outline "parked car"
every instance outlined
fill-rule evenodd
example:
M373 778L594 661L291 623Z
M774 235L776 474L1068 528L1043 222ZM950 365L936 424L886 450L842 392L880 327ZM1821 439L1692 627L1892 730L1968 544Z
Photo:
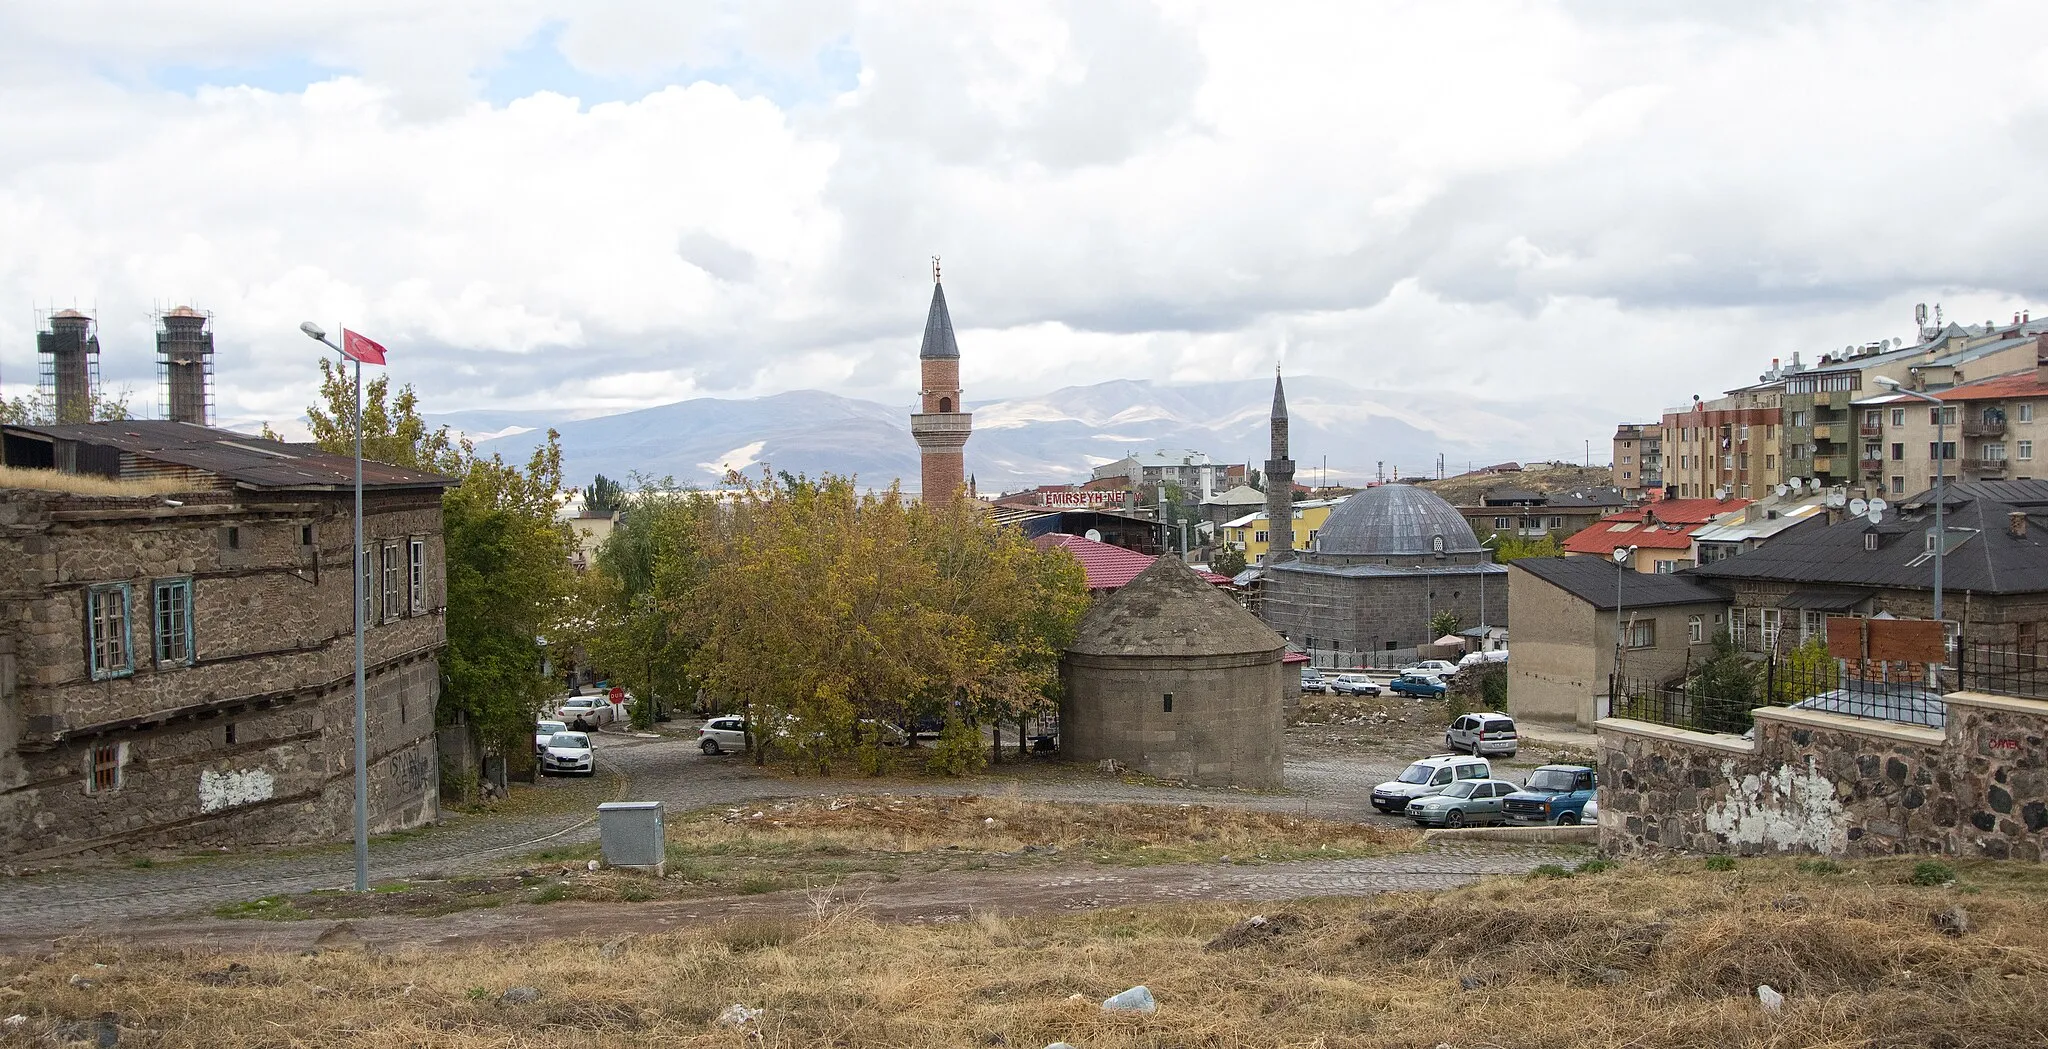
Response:
M1593 826L1599 826L1597 794L1596 796L1587 800L1582 808L1579 819L1581 824Z
M586 697L567 698L555 712L556 718L577 729L586 730L598 728L614 719L613 706L601 697Z
M1509 653L1507 649L1469 652L1456 663L1460 671L1476 666L1481 666L1491 664L1507 664L1509 657Z
M1429 659L1400 668L1401 673L1447 679L1455 676L1459 669L1457 665L1441 659Z
M537 756L545 749L548 741L554 734L567 730L568 726L559 720L538 720L535 725L535 752Z
M1373 806L1383 812L1401 813L1413 799L1438 792L1456 780L1484 780L1494 778L1490 764L1485 758L1450 755L1440 755L1421 759L1413 763L1395 779L1378 784L1372 791L1370 799Z
M1419 824L1456 828L1472 823L1503 823L1506 819L1502 811L1503 799L1520 789L1512 782L1493 779L1477 780L1455 780L1436 793L1416 798L1406 806L1405 813Z
M1331 687L1337 694L1356 696L1378 696L1382 689L1366 675L1361 673L1338 674Z
M540 756L542 773L578 773L588 776L594 775L594 753L588 734L574 730L555 733L548 741Z
M747 730L745 718L736 716L723 716L710 719L699 729L699 748L705 755L718 755L728 750L745 751L747 743Z
M1460 716L1450 725L1445 734L1445 746L1452 751L1464 751L1477 755L1498 755L1512 758L1518 751L1519 738L1513 719L1507 715L1498 713L1476 713Z
M1324 677L1319 670L1312 667L1305 667L1301 672L1300 685L1303 692L1327 693L1331 691L1332 685L1331 679Z
M1552 765L1539 768L1529 775L1523 789L1505 798L1503 809L1509 820L1514 822L1571 826L1581 822L1584 805L1595 797L1596 775L1594 768L1577 765Z
M1396 694L1424 698L1431 698L1444 695L1448 690L1446 685L1437 678L1404 672L1390 682L1388 689Z

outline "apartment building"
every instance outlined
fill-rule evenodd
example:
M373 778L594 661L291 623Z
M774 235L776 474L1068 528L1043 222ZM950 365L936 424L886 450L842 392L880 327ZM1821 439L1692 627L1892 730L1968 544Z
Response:
M1932 394L1944 403L1939 406L1899 393L1858 402L1859 428L1866 449L1858 462L1864 485L1890 499L1933 487L1938 459L1948 481L2027 480L2048 475L2037 463L2048 454L2048 371L2039 365L2026 370L1966 383Z
M1784 389L1783 379L1774 379L1732 391L1712 401L1695 400L1690 407L1665 412L1660 427L1661 476L1667 498L1690 499L1713 498L1723 493L1738 498L1754 498L1778 484L1784 478L1780 450L1780 403Z
M1620 424L1613 439L1611 484L1631 501L1639 500L1647 494L1653 497L1662 493L1662 422Z

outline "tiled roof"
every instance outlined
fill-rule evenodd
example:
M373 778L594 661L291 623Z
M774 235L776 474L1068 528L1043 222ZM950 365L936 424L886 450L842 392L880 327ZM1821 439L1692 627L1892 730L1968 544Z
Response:
M1562 546L1566 553L1588 555L1610 555L1618 547L1634 546L1651 549L1689 550L1691 546L1693 531L1698 525L1649 525L1638 521L1617 519L1628 515L1618 515L1595 523L1569 537Z
M1641 573L1623 569L1602 560L1583 557L1570 558L1528 557L1510 562L1510 568L1522 570L1587 602L1600 611L1614 609L1618 582L1624 609L1684 604L1719 603L1729 600L1726 595L1702 582L1679 575ZM1510 586L1518 585L1511 577Z
M1083 537L1060 533L1052 533L1034 538L1031 543L1041 549L1064 548L1082 563L1087 579L1087 586L1090 591L1118 589L1128 584L1155 561L1156 557ZM1214 573L1198 573L1205 581L1218 585L1230 583L1230 577Z
M1957 401L1992 400L2048 396L2048 385L2041 382L2038 369L2031 368L1964 384L1935 394L1939 399Z

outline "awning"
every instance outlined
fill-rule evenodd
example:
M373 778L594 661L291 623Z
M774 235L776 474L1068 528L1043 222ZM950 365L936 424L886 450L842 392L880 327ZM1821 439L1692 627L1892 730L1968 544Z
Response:
M1807 609L1819 611L1844 612L1851 610L1866 600L1865 595L1832 591L1805 589L1793 591L1778 602L1778 607L1788 609Z

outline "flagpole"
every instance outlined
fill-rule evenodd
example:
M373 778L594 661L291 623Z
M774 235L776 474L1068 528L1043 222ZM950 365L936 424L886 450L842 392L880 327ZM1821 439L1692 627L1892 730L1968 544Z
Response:
M362 361L354 359L354 443L355 447L354 500L354 530L356 598L354 602L354 821L355 889L359 892L367 891L368 840L367 827L367 726L365 692L365 607L369 592L365 576L367 555L363 531L363 400L361 382Z

